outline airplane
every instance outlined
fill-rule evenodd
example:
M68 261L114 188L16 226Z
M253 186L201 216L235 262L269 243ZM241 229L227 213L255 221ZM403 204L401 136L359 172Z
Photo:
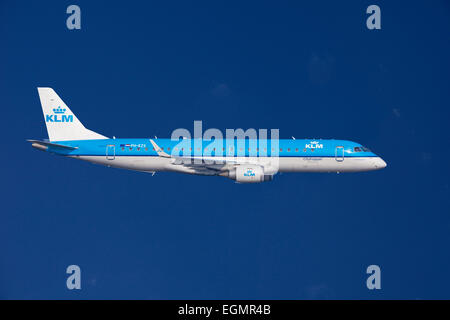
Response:
M238 183L255 183L271 181L277 172L356 172L378 170L388 166L385 161L367 148L358 143L345 140L321 139L234 139L207 140L183 137L178 140L152 138L140 139L112 139L85 128L75 115L52 88L39 87L38 91L43 112L49 139L41 140L28 140L34 148L54 154L87 161L105 166L152 173L163 171L170 171L198 175L227 177Z

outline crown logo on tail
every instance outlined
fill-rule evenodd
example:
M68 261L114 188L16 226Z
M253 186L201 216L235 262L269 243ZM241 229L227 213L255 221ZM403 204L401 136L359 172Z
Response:
M61 114L65 113L66 109L64 107L64 109L59 106L58 107L53 109L53 112L56 114Z

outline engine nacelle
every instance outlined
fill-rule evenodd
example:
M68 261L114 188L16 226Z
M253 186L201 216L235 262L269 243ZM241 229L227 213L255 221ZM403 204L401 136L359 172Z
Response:
M262 182L269 181L273 180L273 175L264 175L264 170L261 166L251 165L238 165L234 170L229 171L228 176L229 178L234 180L239 183L257 183Z

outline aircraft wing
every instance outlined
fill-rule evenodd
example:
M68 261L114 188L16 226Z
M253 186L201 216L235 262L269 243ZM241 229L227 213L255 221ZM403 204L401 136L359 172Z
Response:
M272 168L271 160L264 162L252 160L248 158L242 157L238 158L234 157L230 158L231 157L197 156L175 156L165 153L151 138L150 141L160 157L170 158L173 160L172 164L184 167L188 172L203 175L218 175L225 171L230 170L237 166L244 165L255 165L263 167L265 171L275 171Z

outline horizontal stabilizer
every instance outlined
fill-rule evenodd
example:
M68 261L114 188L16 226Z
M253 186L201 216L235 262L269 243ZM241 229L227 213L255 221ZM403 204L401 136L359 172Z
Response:
M62 148L68 150L72 150L79 149L76 147L68 146L49 142L36 140L30 140L29 138L28 142L31 142L33 147L38 147L36 148L41 149L51 146L49 147Z

